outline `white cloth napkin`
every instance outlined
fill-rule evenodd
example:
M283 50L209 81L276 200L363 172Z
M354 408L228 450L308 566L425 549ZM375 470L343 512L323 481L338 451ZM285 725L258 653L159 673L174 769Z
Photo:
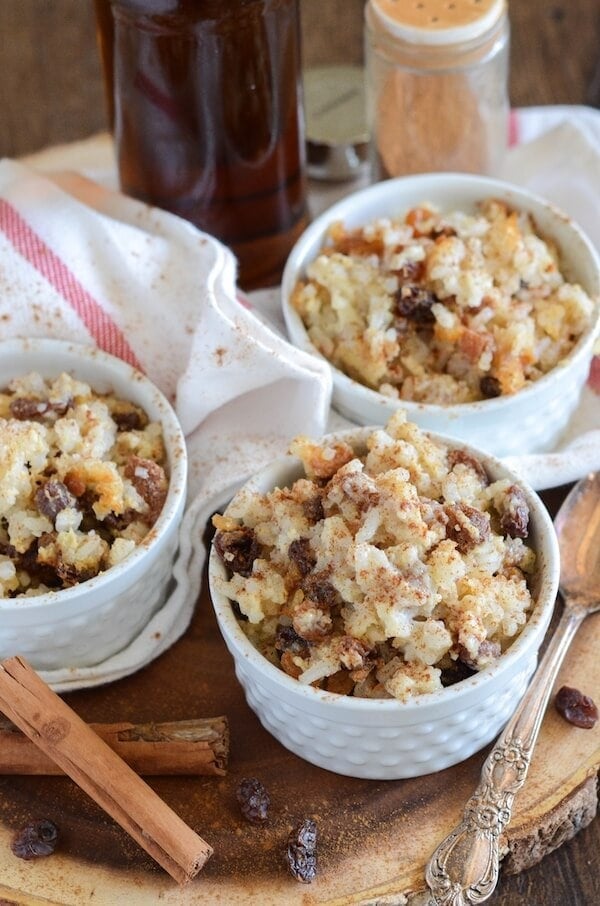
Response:
M329 414L331 379L327 364L291 347L236 297L234 257L224 246L180 219L127 198L74 173L54 174L50 180L21 163L5 160L0 165L0 339L18 336L49 336L98 346L138 366L173 402L187 439L190 467L188 505L180 537L180 551L175 568L176 587L166 604L131 646L96 668L47 672L43 676L58 690L113 680L140 667L171 645L187 627L199 592L204 555L202 536L208 517L249 473L287 450L290 438L299 433L322 434Z
M48 672L43 676L59 691L111 681L137 670L164 651L187 629L198 596L205 553L201 538L206 522L248 475L285 450L295 433L318 435L345 422L329 410L331 382L326 364L291 347L283 340L277 290L251 295L260 317L256 317L235 295L235 260L222 245L176 217L127 199L114 190L115 175L111 144L106 136L32 156L25 164L5 160L0 165L0 338L48 335L99 346L141 367L174 404L186 434L190 459L190 492L174 574L176 586L168 601L136 640L117 655L94 668ZM502 176L552 199L581 223L600 248L600 114L587 108L562 107L516 111L512 124L516 139L526 139L510 151ZM539 489L572 480L600 466L600 407L593 391L587 388L580 408L564 440L564 448L550 456L512 458L512 464ZM314 187L310 203L315 214L361 183Z

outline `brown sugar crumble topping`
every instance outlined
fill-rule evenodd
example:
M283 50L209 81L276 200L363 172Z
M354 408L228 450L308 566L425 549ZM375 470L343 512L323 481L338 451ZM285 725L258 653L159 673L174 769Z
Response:
M213 516L215 549L227 574L216 579L217 587L230 601L245 635L269 661L293 678L333 693L360 697L405 699L441 689L493 664L523 628L533 605L530 587L536 564L535 553L526 542L529 532L529 509L524 491L509 479L493 480L475 454L435 441L398 411L384 428L374 430L358 452L343 438L326 439L321 444L299 436L290 449L300 460L305 474L290 485L264 494L245 491L236 496L223 515Z
M151 420L139 406L110 394L101 394L64 372L50 381L33 372L13 380L0 396L0 597L32 596L69 587L91 578L125 559L141 542L159 517L167 495L166 457L161 426Z

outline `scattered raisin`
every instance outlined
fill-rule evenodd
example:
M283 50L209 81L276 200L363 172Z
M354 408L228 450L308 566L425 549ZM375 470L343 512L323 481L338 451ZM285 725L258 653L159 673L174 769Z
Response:
M35 499L36 505L40 513L46 516L53 522L54 522L59 512L73 504L73 499L67 487L61 481L55 480L51 480L46 482L38 488L35 494Z
M58 827L51 821L47 819L31 823L22 828L15 836L11 843L11 849L15 856L25 860L29 860L50 855L54 852L58 841Z
M426 289L415 284L409 283L400 287L395 295L396 307L397 313L401 316L420 324L432 323L435 319L434 315L432 311L432 306L437 300L434 294Z
M317 827L314 820L306 818L293 829L288 837L287 858L289 869L295 879L304 883L311 883L317 875Z
M260 555L261 549L252 529L241 527L230 531L221 531L216 534L213 543L218 554L226 565L232 572L237 573L246 578L252 574L253 563Z
M464 503L458 503L444 507L448 517L447 538L456 542L457 548L462 554L490 537L490 519L488 514Z
M335 588L325 577L329 574L322 572L318 573L312 573L304 578L301 584L301 587L307 598L316 603L331 607L337 602L337 592Z
M511 485L506 491L501 504L501 518L500 522L502 531L512 538L526 538L528 535L529 517L529 510L524 493L521 488L515 485Z
M304 576L308 575L312 570L316 563L316 557L311 547L309 539L305 538L300 538L290 543L288 550L288 554L289 558L297 567L300 573Z
M448 464L451 470L456 464L462 464L472 469L486 486L489 484L489 479L486 471L479 459L464 450L458 449L448 451Z
M491 375L484 375L480 381L480 390L484 398L492 398L499 397L502 393L502 388L499 380L495 377Z
M583 729L590 729L594 727L598 720L598 709L593 700L576 689L568 686L562 686L557 693L555 699L555 706L558 711L567 721L576 726Z
M241 781L237 789L237 799L239 803L242 815L251 823L256 824L262 824L267 820L270 803L270 798L268 793L263 784L257 778L246 778Z

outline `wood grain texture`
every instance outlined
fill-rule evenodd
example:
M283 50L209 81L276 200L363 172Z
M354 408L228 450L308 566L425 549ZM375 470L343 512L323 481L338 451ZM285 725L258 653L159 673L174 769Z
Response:
M218 631L205 590L190 629L177 644L151 665L117 684L66 695L66 700L86 721L105 722L117 716L125 720L180 719L194 713L224 712L230 717L231 739L229 774L224 778L151 778L149 783L190 827L200 828L216 849L197 881L184 891L175 890L141 850L68 780L58 777L0 777L0 899L20 891L21 902L28 905L43 894L52 902L80 906L94 890L95 906L111 906L123 899L133 906L161 900L179 906L199 904L317 906L401 902L400 892L419 884L425 862L434 846L455 824L478 781L484 753L476 754L461 765L425 778L392 782L356 781L313 767L285 750L261 726L247 705ZM600 725L591 732L570 727L551 707L547 714L527 784L518 796L505 841L512 869L523 873L510 877L502 871L499 889L489 903L502 906L523 902L530 906L593 906L598 900L597 819L567 844L564 840L593 817L596 804L596 775L600 761ZM283 858L285 840L292 825L307 814L317 818L321 836L319 881L307 888L288 877ZM12 858L7 845L14 830L33 816L55 819L63 831L62 846L53 857L31 865ZM574 643L558 680L590 691L600 686L600 666L593 653L600 640L600 617L592 617ZM236 786L244 776L257 776L267 784L272 799L271 817L266 827L254 828L241 818L235 796ZM561 848L530 870L525 867L557 846Z

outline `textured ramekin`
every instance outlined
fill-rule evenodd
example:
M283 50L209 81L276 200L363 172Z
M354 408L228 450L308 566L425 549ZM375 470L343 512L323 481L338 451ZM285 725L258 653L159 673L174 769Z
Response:
M137 548L119 564L76 586L34 597L0 598L0 658L20 654L39 670L94 666L121 650L133 640L165 600L178 544L178 531L185 503L187 468L185 441L176 416L163 394L141 373L124 362L97 349L56 340L25 339L0 342L0 389L13 378L35 370L47 379L65 371L101 392L110 391L141 406L150 418L162 425L169 470L169 490L162 512L153 527Z
M548 513L538 496L498 460L462 443L438 436L448 447L470 450L482 461L491 479L509 478L523 488L530 511L530 542L537 554L537 571L533 589L534 607L523 630L495 665L439 692L421 695L410 701L363 699L329 693L297 681L269 662L248 640L233 612L230 601L218 589L218 579L226 576L223 564L213 546L209 561L209 581L213 604L220 630L234 661L236 674L250 705L266 729L288 749L309 762L339 774L380 780L412 777L437 771L462 761L494 739L516 707L537 664L538 652L548 626L558 590L559 556L555 533ZM288 456L261 471L238 493L261 492L289 485L304 474L298 459ZM372 428L363 428L337 435L350 442L359 452Z
M348 196L320 215L299 238L288 259L282 281L282 306L288 334L294 345L316 355L320 355L312 344L302 321L290 301L293 288L324 244L328 227L337 220L351 228L366 224L377 217L401 215L412 206L429 201L444 210L472 211L477 202L492 197L531 214L540 233L555 242L560 250L563 272L570 281L579 283L596 302L596 313L593 323L564 361L546 375L514 394L471 403L439 405L393 400L359 383L332 366L333 382L333 403L336 409L357 424L384 424L394 410L401 406L409 418L423 428L459 438L487 450L497 456L519 455L553 450L576 407L588 374L595 341L600 331L600 261L590 241L569 217L544 200L526 190L498 180L466 174L426 174L384 181Z

